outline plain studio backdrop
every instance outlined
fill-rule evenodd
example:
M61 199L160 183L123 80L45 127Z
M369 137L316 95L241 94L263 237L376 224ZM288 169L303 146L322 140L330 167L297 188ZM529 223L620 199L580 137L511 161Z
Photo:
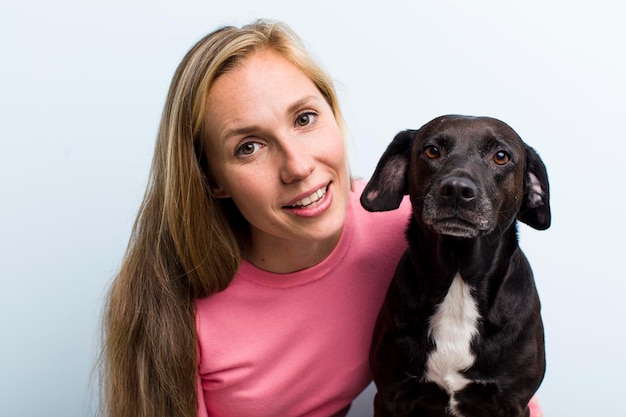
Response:
M538 394L546 416L623 416L626 331L626 277L624 273L624 198L626 175L626 52L625 5L618 0L436 1L198 1L86 0L28 1L1 0L0 13L0 413L1 417L60 416L94 416L98 383L92 372L99 347L101 309L105 293L120 264L146 183L160 114L172 74L183 55L199 38L221 25L246 23L258 17L279 19L292 26L335 80L350 132L351 167L355 175L368 179L387 144L400 129L417 128L435 116L451 113L494 116L508 122L544 159L551 179L553 226L542 233L520 224L521 245L533 266L542 301L547 344L547 374ZM351 417L370 416L372 387L355 403Z

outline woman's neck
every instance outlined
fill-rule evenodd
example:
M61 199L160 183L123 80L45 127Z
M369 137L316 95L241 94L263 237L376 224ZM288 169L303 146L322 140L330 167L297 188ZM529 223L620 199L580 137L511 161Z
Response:
M281 240L277 240L270 242L265 241L262 243L256 242L253 236L249 250L244 253L245 259L257 267L270 272L282 274L290 273L309 268L323 261L332 251L336 246L342 233L338 233L337 235L324 241L316 242L302 242Z

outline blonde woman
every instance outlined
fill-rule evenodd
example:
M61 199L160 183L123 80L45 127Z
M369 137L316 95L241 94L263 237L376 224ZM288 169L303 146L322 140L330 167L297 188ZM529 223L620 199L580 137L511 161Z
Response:
M106 310L103 367L104 408L110 417L295 416L345 416L353 400L370 382L367 357L374 322L396 263L406 247L403 234L409 211L408 204L388 213L366 213L357 201L364 184L351 179L347 162L343 122L331 78L310 59L297 36L286 25L262 20L240 28L225 27L201 39L184 57L173 78L162 117L149 182L122 267L111 289Z

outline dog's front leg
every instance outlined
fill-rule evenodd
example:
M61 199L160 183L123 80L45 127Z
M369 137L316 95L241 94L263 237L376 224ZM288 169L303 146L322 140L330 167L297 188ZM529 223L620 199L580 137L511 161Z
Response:
M414 288L407 288L414 285L413 281L406 282L402 277L416 275L412 274L401 274L391 282L376 324L370 354L370 363L374 380L378 390L374 403L375 417L408 417L412 416L425 417L448 417L442 404L448 403L449 395L434 383L423 383L428 347L427 329L423 324L424 320L418 318L424 314L422 310L423 304L412 296L423 293ZM398 269L408 268L406 257ZM416 334L423 336L416 338Z
M449 398L448 394L435 384L431 383L420 383L414 378L408 380L400 387L380 390L376 395L374 402L374 417L450 417L444 405L448 402Z
M402 330L398 328L395 313L390 307L393 303L389 303L389 298L393 296L393 289L387 293L387 299L381 309L376 325L370 353L370 363L374 381L377 387L377 391L374 401L374 417L383 417L410 416L411 391L410 387L416 383L417 378L408 373L406 365L411 359L406 350L397 341L407 339Z
M530 415L526 393L522 391L518 392L512 392L495 383L471 383L461 391L455 394L455 399L457 403L457 409L460 414L465 417L482 417L486 416L495 417L529 417Z

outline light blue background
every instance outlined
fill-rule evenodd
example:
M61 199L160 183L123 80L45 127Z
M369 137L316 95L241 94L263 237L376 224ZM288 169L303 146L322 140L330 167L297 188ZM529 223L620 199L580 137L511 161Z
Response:
M508 122L541 154L548 167L552 188L553 227L544 233L520 226L521 244L533 266L542 300L547 339L548 371L539 394L546 416L623 416L626 331L626 278L624 272L624 198L626 175L626 43L625 6L619 0L435 1L220 1L63 0L1 1L0 17L0 416L93 416L98 388L91 371L98 351L99 323L104 293L119 266L144 189L162 105L175 66L195 41L220 25L245 23L259 16L287 21L300 35L335 79L350 131L352 170L355 175L369 178L381 153L398 130L418 127L437 115L449 113L496 116ZM357 404L352 416L366 416L370 397Z

